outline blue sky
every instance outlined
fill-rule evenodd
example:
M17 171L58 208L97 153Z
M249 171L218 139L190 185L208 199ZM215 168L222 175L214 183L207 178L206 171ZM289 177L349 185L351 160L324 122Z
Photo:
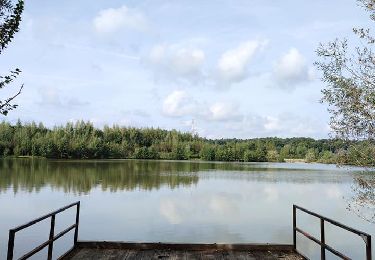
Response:
M317 138L327 138L329 131L329 115L324 104L319 103L321 89L325 86L319 81L319 72L314 69L313 62L317 60L315 51L320 43L344 37L355 43L351 28L357 26L370 27L370 20L367 13L358 6L355 0L306 0L186 1L133 1L33 0L26 3L21 29L1 58L0 74L4 75L11 69L18 67L23 71L16 84L0 92L0 99L14 92L17 84L25 83L23 94L17 100L19 107L2 120L14 122L19 118L23 121L40 121L49 126L64 124L68 121L89 120L99 127L115 124L126 126L147 127L157 127L190 131L192 119L200 136L212 138L232 137L245 138L272 136L286 137L305 136Z

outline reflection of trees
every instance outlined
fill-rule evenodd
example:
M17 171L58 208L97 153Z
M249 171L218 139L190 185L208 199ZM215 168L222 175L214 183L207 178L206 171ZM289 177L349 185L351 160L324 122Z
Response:
M144 160L83 160L79 161L67 160L27 159L0 159L0 192L8 188L12 188L16 192L21 189L29 192L38 191L42 188L47 186L58 189L62 189L66 192L88 192L93 188L98 187L109 191L141 189L146 190L158 189L163 186L173 189L180 186L186 186L198 183L198 178L216 178L237 179L245 181L275 183L285 182L290 183L309 183L320 182L323 177L325 182L334 183L352 183L353 174L345 174L341 171L331 170L328 175L321 169L312 170L311 168L304 169L286 168L276 164L228 163L219 163L195 161L166 161Z
M348 206L347 208L361 218L371 223L375 223L375 180L373 176L373 172L368 172L362 174L354 179L354 183L352 189L354 194L348 201Z
M164 185L172 189L181 186L189 186L198 182L198 176L194 174L197 170L195 165L180 163L173 163L150 161L61 161L51 161L43 159L6 159L0 161L0 191L11 187L16 192L21 189L31 192L38 191L45 186L49 186L53 188L62 189L66 192L88 192L93 188L99 186L104 190L108 190L112 191L141 189L146 190L158 189Z
M56 188L61 188L68 192L87 192L99 185L104 189L113 191L120 190L130 190L138 188L149 190L154 188L158 189L163 185L173 188L183 185L189 185L198 183L197 172L205 172L201 177L213 178L220 177L222 173L227 178L234 179L238 178L248 181L307 183L319 181L322 176L321 170L280 168L266 164L226 163L176 161L118 160L94 160L72 161L37 159L2 159L0 163L0 191L11 186L16 192L19 188L30 191L37 190L47 185ZM341 172L335 173L331 172L328 176L324 174L324 181L333 183L350 182L352 177Z

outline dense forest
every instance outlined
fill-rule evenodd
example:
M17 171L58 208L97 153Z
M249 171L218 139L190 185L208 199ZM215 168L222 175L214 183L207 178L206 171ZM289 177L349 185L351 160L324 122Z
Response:
M92 123L80 121L73 123L68 123L64 126L57 126L51 129L46 127L41 123L31 123L23 124L19 121L14 125L4 122L0 123L0 156L35 156L60 159L101 159L114 158L157 159L186 160L197 159L212 161L281 162L287 159L302 159L308 162L334 163L355 164L356 153L368 150L370 155L375 150L374 145L367 142L348 143L341 140L327 139L317 140L310 138L278 138L274 137L249 139L244 140L238 139L219 139L215 140L207 139L194 135L173 130L168 130L149 128L140 128L111 126L106 126L102 129L95 128ZM370 158L368 164L372 164L374 159Z

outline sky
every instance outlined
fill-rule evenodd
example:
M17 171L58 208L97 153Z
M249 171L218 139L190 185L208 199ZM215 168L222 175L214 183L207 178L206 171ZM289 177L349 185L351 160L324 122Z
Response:
M24 84L24 91L17 99L18 108L0 119L14 123L19 119L25 122L42 122L48 127L78 120L90 121L96 126L113 125L141 127L156 127L186 131L195 131L201 136L209 138L248 138L273 136L327 138L330 132L328 106L319 102L324 84L320 80L320 73L312 64L319 59L315 52L319 44L346 37L355 44L356 39L352 32L352 27L371 27L371 22L367 13L357 5L356 0L272 0L231 0L203 1L199 0L173 1L159 0L131 1L109 0L103 1L81 0L49 1L34 0L26 2L20 30L0 58L0 76L17 67L23 71L14 85L0 91L0 99L10 96L20 84Z

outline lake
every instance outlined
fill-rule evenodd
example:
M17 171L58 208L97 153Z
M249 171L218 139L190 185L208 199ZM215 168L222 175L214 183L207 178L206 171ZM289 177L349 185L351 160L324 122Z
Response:
M186 161L108 160L69 161L38 159L0 159L0 259L5 259L9 229L78 200L81 200L81 211L79 240L112 240L145 242L238 243L292 243L292 205L296 204L375 236L375 225L362 219L347 209L349 200L355 195L355 185L354 178L359 174L357 169L343 169L332 165L293 163L221 163ZM354 259L364 259L364 242L357 236L327 224L326 229L326 242ZM48 239L49 220L16 234L15 256L19 256ZM297 225L319 238L319 220L301 213L298 217ZM312 259L318 259L320 255L320 247L298 235L297 240L298 248ZM56 233L74 223L75 210L69 210L56 217ZM70 233L55 243L55 257L72 246L73 233ZM44 259L45 249L33 259ZM328 252L327 259L334 259Z

